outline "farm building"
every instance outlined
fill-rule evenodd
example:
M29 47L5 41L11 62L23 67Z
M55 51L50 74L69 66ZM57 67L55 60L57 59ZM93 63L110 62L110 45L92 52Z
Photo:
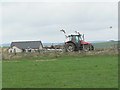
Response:
M39 51L43 49L43 46L41 41L24 41L22 42L12 42L8 51L9 53L13 53L24 52L34 52Z

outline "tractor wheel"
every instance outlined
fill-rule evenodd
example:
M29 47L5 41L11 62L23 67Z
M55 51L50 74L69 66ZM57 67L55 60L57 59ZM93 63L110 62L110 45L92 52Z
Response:
M94 46L92 45L90 45L90 50L94 50Z
M88 44L84 45L84 46L83 50L86 51L90 51L94 50L94 49L93 45Z
M91 45L87 44L83 46L83 50L86 51L90 51L90 46Z
M65 48L67 52L71 52L75 51L75 45L72 43L67 43L65 46Z

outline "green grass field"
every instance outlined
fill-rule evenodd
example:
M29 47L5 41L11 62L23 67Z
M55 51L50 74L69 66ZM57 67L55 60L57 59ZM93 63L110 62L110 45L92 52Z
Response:
M107 88L113 88L118 87L118 59L117 55L110 56L108 55L104 55L100 56L61 56L56 58L50 57L52 58L40 56L35 58L30 58L26 59L24 58L20 60L9 60L3 61L3 72L2 79L3 77L2 85L3 83L3 88L45 88Z

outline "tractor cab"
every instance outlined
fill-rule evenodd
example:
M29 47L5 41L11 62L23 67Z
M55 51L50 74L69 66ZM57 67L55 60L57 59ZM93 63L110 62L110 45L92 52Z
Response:
M82 35L68 35L65 42L69 42L69 41L78 43L79 41L83 40L81 36Z

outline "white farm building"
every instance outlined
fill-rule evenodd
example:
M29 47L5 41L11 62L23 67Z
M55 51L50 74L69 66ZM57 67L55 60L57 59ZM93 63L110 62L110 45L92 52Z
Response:
M41 41L25 41L21 42L12 42L8 51L10 52L8 53L12 53L25 52L34 52L39 51L43 49L43 46Z

